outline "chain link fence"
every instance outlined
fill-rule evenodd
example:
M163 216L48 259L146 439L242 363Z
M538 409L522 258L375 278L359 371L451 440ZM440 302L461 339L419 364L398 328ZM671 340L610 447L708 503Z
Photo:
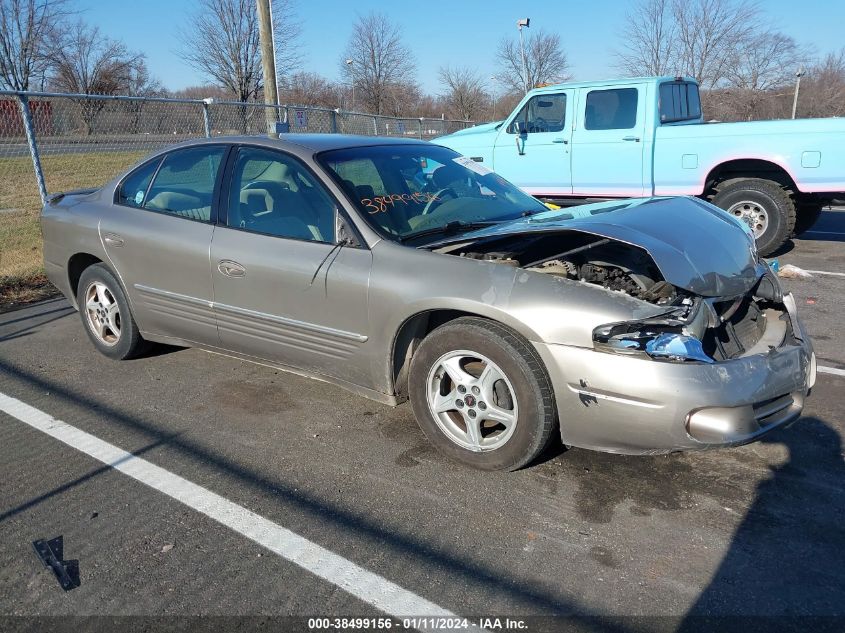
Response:
M336 133L429 139L471 126L472 122L437 119L399 118L321 108L220 101L0 91L0 280L37 274L41 266L41 239L37 214L49 193L100 186L152 151L192 138L234 135L262 135L275 132L275 122L287 123L290 133Z

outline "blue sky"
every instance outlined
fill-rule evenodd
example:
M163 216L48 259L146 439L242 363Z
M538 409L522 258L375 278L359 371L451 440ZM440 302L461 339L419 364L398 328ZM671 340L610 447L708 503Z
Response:
M502 36L517 37L515 22L519 17L531 17L531 29L542 28L559 34L569 59L573 76L581 81L615 76L613 51L624 38L625 12L630 3L622 0L540 0L515 3L498 0L445 0L376 2L364 0L296 0L298 14L303 24L302 40L303 62L299 70L317 72L331 79L339 79L338 61L342 55L355 16L374 10L384 12L402 28L406 43L417 59L417 79L425 91L437 91L437 68L448 64L475 67L487 78L495 71L494 55L497 43ZM132 49L147 54L149 69L171 90L202 83L204 79L173 53L179 46L177 31L179 25L184 25L195 6L195 0L147 0L131 2L108 0L78 0L84 19L100 27L105 34L122 40ZM845 2L838 0L764 0L761 5L770 24L798 40L800 45L813 47L820 54L839 49L844 43L840 32L845 19Z

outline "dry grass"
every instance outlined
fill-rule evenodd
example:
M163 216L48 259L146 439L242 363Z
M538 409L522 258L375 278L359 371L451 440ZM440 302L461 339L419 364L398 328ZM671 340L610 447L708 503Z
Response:
M0 310L11 303L44 296L46 280L43 275L42 258L42 244L39 221L41 204L30 157L0 158ZM101 185L141 158L147 152L93 152L42 157L42 167L49 192L58 192Z

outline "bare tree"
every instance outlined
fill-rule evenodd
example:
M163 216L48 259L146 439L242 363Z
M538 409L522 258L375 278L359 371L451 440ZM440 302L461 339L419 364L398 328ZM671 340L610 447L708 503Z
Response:
M50 61L50 53L61 24L69 14L64 0L0 0L0 87L15 90L28 90L32 88L32 81L39 76L45 78Z
M447 106L449 115L465 120L474 120L482 116L483 112L487 110L490 101L489 96L485 91L483 80L478 72L469 68L456 68L447 67L439 69L439 77L446 91L442 96Z
M365 111L381 114L388 110L390 102L396 103L395 95L391 95L391 87L403 81L412 80L415 73L415 63L410 51L403 45L399 27L391 22L385 14L371 13L366 16L360 16L354 26L341 63L346 68L345 59L352 60L351 71L356 91L356 105L360 104Z
M823 59L810 67L806 77L802 80L798 110L801 116L819 117L840 116L845 116L845 47L839 51L827 54Z
M339 106L342 95L341 87L316 73L300 72L290 76L280 84L280 90L282 94L282 102L293 105L312 106L335 108Z
M263 82L258 29L257 7L255 0L200 0L199 7L189 24L180 33L185 46L176 53L193 67L213 82L225 88L236 101L254 101L261 93ZM300 29L292 9L292 3L287 0L275 0L272 4L277 68L281 73L292 66L298 57L298 40Z
M743 41L753 36L754 27L758 20L759 12L757 4L751 0L673 0L673 15L676 27L676 36L678 45L676 65L680 73L694 77L702 87L713 88L725 77L729 61Z
M567 58L561 46L559 35L546 33L541 29L527 36L525 44L525 52L527 72L527 81L524 72L519 41L505 38L500 41L497 56L501 68L497 76L498 81L511 92L522 93L526 85L533 87L539 84L562 82L569 79Z
M78 20L63 35L62 48L54 50L50 59L52 71L51 86L62 92L90 95L112 95L124 92L129 88L132 72L143 60L143 55L129 52L123 43L104 36L96 26L90 26ZM93 131L95 120L107 103L103 100L79 99L83 120L89 134Z
M625 26L622 38L624 43L622 49L616 52L618 68L630 76L648 75L653 76L666 75L675 72L676 54L676 25L673 18L671 0L642 0L639 4L626 12Z
M731 90L726 91L728 99L733 102L734 109L741 118L748 120L758 118L758 111L763 103L767 101L772 91L789 84L792 76L801 61L797 44L792 38L777 32L765 31L743 39L737 44L732 54L726 61L725 80Z

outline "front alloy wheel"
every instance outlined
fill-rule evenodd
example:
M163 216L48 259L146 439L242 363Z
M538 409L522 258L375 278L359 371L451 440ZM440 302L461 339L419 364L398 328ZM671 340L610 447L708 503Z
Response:
M461 463L485 470L517 470L536 458L547 444L557 424L557 414L550 382L538 353L528 341L516 332L497 322L475 317L461 317L435 328L422 341L412 357L408 381L408 391L415 417L429 441L442 453Z
M476 452L496 449L504 445L512 436L516 427L519 412L513 386L501 368L483 354L467 350L457 350L445 354L432 366L427 382L427 393L430 410L438 426L447 438L465 449Z

